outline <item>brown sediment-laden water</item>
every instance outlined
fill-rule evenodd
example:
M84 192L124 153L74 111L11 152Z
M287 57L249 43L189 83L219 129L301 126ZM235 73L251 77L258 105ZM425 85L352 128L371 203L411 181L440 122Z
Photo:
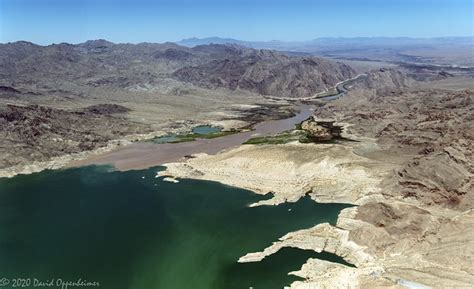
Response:
M95 164L110 164L119 170L142 169L175 161L187 156L198 153L214 154L225 149L240 145L249 139L256 136L265 136L279 133L294 128L294 126L312 115L314 109L309 105L302 104L299 106L300 110L295 116L289 118L277 120L267 121L255 125L253 130L247 131L210 139L202 138L198 138L194 141L175 143L163 143L159 144L150 142L138 142L100 155L92 156L84 160L72 162L71 167Z

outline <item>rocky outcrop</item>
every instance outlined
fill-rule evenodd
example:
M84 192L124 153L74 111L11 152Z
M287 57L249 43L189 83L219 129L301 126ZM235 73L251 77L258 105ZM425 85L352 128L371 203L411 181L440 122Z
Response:
M413 81L412 77L410 77L405 73L397 69L393 69L381 68L381 69L369 72L366 75L366 77L360 79L354 86L359 88L372 90L378 95L396 94L400 93L407 88Z
M341 126L335 125L333 121L316 121L313 117L301 123L301 129L305 131L308 137L309 138L317 142L320 141L328 141L334 138L340 138L342 130Z
M364 252L364 248L359 246L355 243L349 241L349 235L348 231L337 228L327 223L322 223L311 228L289 233L281 238L271 246L266 248L263 252L250 253L240 258L239 262L243 263L248 262L256 262L260 261L264 258L275 253L284 247L293 247L308 250L313 250L317 252L321 252L325 251L331 253L336 253L349 263L359 267L363 266L365 264L374 262L373 258L368 254Z

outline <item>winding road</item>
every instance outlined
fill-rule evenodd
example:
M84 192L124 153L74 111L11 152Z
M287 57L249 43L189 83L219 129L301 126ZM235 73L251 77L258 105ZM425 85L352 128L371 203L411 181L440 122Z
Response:
M299 101L322 100L331 100L336 99L343 95L343 94L347 93L347 88L346 90L345 86L359 79L366 77L368 75L365 73L361 74L359 74L356 76L352 78L342 81L338 83L330 89L325 90L327 91L320 92L312 96L308 97L299 98L283 97L267 96L267 98L275 100L282 100L293 101L297 100ZM337 92L335 94L327 95L328 91L333 90L331 89L336 89Z

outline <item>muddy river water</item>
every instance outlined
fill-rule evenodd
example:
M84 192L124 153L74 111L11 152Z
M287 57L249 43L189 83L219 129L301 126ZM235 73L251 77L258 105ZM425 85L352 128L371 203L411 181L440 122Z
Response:
M142 169L176 161L188 155L199 153L215 154L222 150L240 145L252 137L274 135L293 128L295 125L310 117L313 112L313 108L308 105L299 105L299 111L295 116L284 119L268 121L257 124L252 131L247 131L234 134L211 139L196 139L195 141L176 143L164 143L160 144L149 142L139 142L99 155L93 156L81 161L73 162L70 166L79 166L95 164L111 164L118 170Z

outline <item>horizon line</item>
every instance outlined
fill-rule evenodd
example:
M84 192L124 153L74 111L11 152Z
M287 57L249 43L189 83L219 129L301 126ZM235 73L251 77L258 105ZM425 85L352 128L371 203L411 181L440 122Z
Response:
M126 42L116 42L108 40L104 38L89 39L84 41L78 42L52 42L48 44L39 44L32 41L21 39L13 41L4 42L0 42L0 44L11 44L21 42L25 42L40 46L46 46L62 44L69 44L76 45L85 43L91 41L105 41L109 42L113 44L142 44L146 43L153 44L161 44L172 43L176 44L183 41L190 40L205 40L215 38L215 39L230 40L242 42L255 43L269 43L273 42L290 43L301 43L314 41L320 39L359 39L363 38L368 39L403 39L424 40L437 39L460 38L470 38L474 39L474 35L458 36L448 36L426 37L396 36L358 36L350 37L342 36L320 37L304 40L280 40L276 39L270 40L246 40L229 37L216 36L202 37L196 37L194 36L185 38L175 41L166 41L160 42L156 41Z

